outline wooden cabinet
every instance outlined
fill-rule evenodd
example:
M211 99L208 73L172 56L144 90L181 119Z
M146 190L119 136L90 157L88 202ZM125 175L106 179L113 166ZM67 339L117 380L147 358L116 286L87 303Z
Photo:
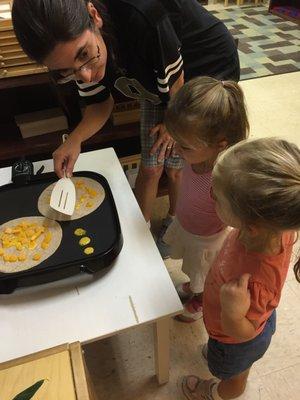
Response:
M0 10L0 79L3 78L19 76L40 73L48 70L44 67L37 64L33 61L24 53L19 44L15 35L10 17L12 4L12 0L0 0L1 9Z
M97 398L87 370L81 348L80 343L76 343L68 344L59 346L0 364L0 397L4 400L11 400L17 395L38 382L42 382L33 399L62 400L97 400Z

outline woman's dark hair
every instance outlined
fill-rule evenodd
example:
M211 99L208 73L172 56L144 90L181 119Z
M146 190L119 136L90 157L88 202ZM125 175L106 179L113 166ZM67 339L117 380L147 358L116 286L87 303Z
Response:
M110 40L105 36L110 36L111 32L110 22L104 4L96 0L14 0L12 11L12 20L16 36L25 53L32 59L40 63L50 54L58 43L73 40L79 36L87 29L93 29L93 23L87 10L87 5L90 1L100 14L103 20L104 31L102 32L106 45L110 48Z

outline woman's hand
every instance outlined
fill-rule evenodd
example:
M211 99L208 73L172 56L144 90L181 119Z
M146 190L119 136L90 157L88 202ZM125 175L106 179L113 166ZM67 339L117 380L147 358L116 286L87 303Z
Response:
M174 147L175 141L172 139L163 123L156 125L155 127L151 129L150 134L151 136L158 135L156 142L155 142L150 151L150 154L153 155L159 150L158 159L159 162L163 161L164 159L169 157L172 152L173 157L174 155Z
M61 178L64 176L64 170L67 177L71 177L75 163L80 153L81 149L81 141L77 138L71 135L70 135L66 141L54 151L53 156L54 165L54 169L58 177Z
M246 315L250 307L250 292L248 289L248 285L251 274L245 273L238 280L234 280L229 282L225 284L221 287L220 297L222 310L222 314L226 315L232 320L239 320L243 319Z

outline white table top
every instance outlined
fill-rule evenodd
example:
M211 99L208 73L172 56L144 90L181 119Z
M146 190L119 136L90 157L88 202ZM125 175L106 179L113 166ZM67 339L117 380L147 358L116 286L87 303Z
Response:
M75 171L88 170L100 173L105 176L109 183L116 203L124 239L124 245L112 268L98 278L91 276L76 276L60 281L34 287L19 289L9 295L0 295L0 334L1 338L0 355L0 362L18 357L67 342L79 341L84 343L115 334L120 331L164 317L178 314L183 308L164 264L161 258L116 155L112 148L81 154L76 164ZM2 168L0 172L0 185L8 183L11 177L11 168ZM51 159L43 162L35 162L35 172L41 165L45 165L45 172L53 171L53 163Z

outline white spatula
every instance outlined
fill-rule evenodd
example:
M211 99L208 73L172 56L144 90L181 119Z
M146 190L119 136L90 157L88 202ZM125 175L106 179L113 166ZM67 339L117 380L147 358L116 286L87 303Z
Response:
M53 189L51 194L50 203L50 207L59 212L68 215L72 215L74 212L76 200L76 192L75 187L71 179L67 178L64 170L64 177L58 180ZM66 133L62 136L63 144L68 137Z

